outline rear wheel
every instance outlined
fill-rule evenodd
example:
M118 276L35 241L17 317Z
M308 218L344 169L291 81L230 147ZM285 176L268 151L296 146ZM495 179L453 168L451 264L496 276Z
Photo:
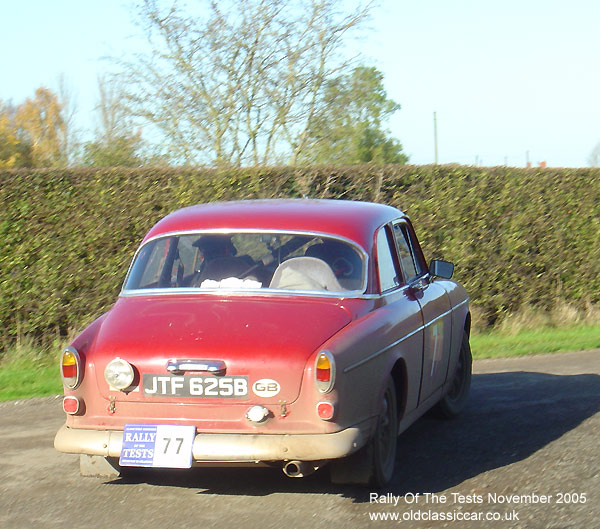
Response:
M470 389L472 372L472 357L469 342L468 334L464 330L461 348L457 364L450 388L446 394L436 406L436 410L441 417L450 419L455 417L461 413L466 405Z
M382 401L382 405L377 428L374 436L371 441L373 454L372 469L371 479L369 485L377 487L381 487L389 483L393 475L395 464L398 429L397 401L395 387L391 376L388 380Z
M365 447L349 457L331 462L331 481L335 483L368 485L374 487L382 487L389 483L394 472L398 431L398 419L396 391L393 379L389 376L380 403L378 420L375 432Z

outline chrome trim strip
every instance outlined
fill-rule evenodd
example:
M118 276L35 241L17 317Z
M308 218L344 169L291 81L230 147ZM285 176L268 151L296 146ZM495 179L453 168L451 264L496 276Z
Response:
M437 321L451 313L456 309L454 308L453 308L449 310L436 317L425 324L424 323L424 327L427 327L431 325Z
M364 299L381 299L386 298L393 295L401 294L405 294L408 289L410 285L404 284L398 286L391 290L389 290L383 293L369 294L365 294L361 297Z
M250 289L244 290L222 289L214 289L167 288L163 289L143 289L122 291L118 297L132 297L143 296L166 295L196 295L229 296L238 297L250 296L269 297L274 295L281 296L295 296L328 298L347 299L361 299L365 298L361 291L338 291L340 292L288 290L270 289Z
M384 348L346 367L343 372L345 373L349 372L382 354L426 328L438 320L451 313L455 310L468 302L469 297L449 310L411 332Z
M364 358L359 361L344 368L344 373L347 373L364 364L375 358L380 355L421 331L426 327L421 325L420 327L411 332L403 337L382 349Z
M151 242L166 237L191 235L214 234L254 234L252 233L263 234L269 233L278 234L307 235L309 236L324 237L345 242L357 250L363 263L364 275L361 289L354 291L342 291L343 293L350 292L357 292L364 293L368 285L369 269L369 255L363 248L354 241L343 236L334 235L330 233L311 231L285 230L273 229L248 229L222 228L220 229L188 230L168 232L152 237L147 240L137 248L130 263L124 280L121 287L120 295L132 295L131 292L138 292L141 290L158 290L156 289L144 289L126 290L125 286L128 280L133 266L141 249ZM202 291L207 293L207 289L193 288L194 292ZM175 289L171 288L166 290L174 291L189 290L191 289ZM285 290L286 293L292 292L295 294L302 291L295 291ZM324 292L322 291L309 291L312 292Z
M454 306L452 310L455 310L463 305L468 303L470 301L470 297L467 297L466 299Z

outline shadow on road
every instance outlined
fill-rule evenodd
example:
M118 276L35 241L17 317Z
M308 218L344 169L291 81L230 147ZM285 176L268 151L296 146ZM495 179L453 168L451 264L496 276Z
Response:
M400 436L398 444L398 457L395 475L389 487L378 492L399 495L409 493L440 492L487 471L505 466L524 459L573 429L600 410L600 376L591 374L563 376L528 372L510 372L474 375L468 409L460 418L452 421L444 421L425 416ZM197 488L200 494L263 496L276 493L296 493L341 494L360 503L369 501L369 489L329 485L327 467L304 479L287 479L279 469L194 469L183 472L165 471L146 472L109 482L110 486L144 482L152 485Z

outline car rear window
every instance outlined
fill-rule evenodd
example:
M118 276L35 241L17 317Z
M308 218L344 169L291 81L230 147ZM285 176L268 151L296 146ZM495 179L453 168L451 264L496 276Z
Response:
M174 234L153 239L142 246L137 253L125 283L124 292L152 289L189 289L212 290L216 289L243 290L269 289L274 291L331 292L364 291L366 259L363 251L347 241L322 235L295 233L206 233Z

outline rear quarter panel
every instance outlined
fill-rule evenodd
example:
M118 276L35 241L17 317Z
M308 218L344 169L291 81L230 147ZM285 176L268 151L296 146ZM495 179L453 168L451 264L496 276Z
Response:
M422 365L423 332L412 333L423 324L420 314L409 310L402 302L401 293L374 300L370 312L359 317L324 344L323 348L331 352L336 359L336 380L335 389L338 402L336 422L343 428L377 416L385 381L398 361L403 362L407 376L398 396L400 406L407 412L417 407Z

